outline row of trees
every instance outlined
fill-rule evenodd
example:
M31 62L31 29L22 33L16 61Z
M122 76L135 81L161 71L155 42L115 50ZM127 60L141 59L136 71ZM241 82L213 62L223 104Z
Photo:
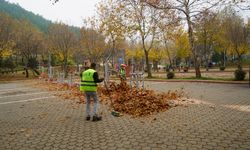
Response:
M188 65L192 64L196 70L196 78L201 77L200 68L201 62L205 63L207 67L213 53L217 52L229 55L237 55L239 71L242 67L241 62L242 55L249 53L250 21L246 24L242 17L231 7L225 6L230 2L220 1L191 0L189 1L184 0L172 1L174 3L168 3L171 1L157 0L152 1L144 0L104 0L97 5L98 16L89 18L84 21L85 25L78 32L63 23L55 23L51 25L46 32L42 32L27 21L17 20L3 13L0 14L0 63L1 67L11 62L16 63L21 62L26 69L30 69L37 73L36 68L39 61L47 65L49 56L52 58L52 63L60 64L66 75L68 70L68 64L74 63L79 64L85 59L99 63L111 60L111 64L114 65L115 57L119 50L126 49L127 59L133 58L139 61L143 60L146 62L148 77L152 77L151 68L150 64L153 63L155 67L161 60L168 60L169 65L173 65L177 60L183 61ZM224 10L215 10L216 6L223 6ZM235 2L231 4L240 7L241 3Z
M88 59L99 62L104 58L104 52L106 48L105 39L98 31L92 28L80 28L80 33L73 31L71 27L65 24L61 23L57 23L51 24L46 32L42 32L33 25L27 20L19 20L15 19L8 15L4 13L0 13L0 70L4 71L8 70L13 72L15 67L22 66L26 71L26 76L29 77L28 70L32 70L34 74L39 74L37 67L39 63L46 65L49 63L63 66L62 69L67 75L69 64L82 63L84 59ZM50 57L52 62L48 62Z
M121 1L117 0L107 0L100 3L98 7L100 23L103 31L104 29L106 37L112 42L114 47L117 39L125 39L133 42L128 42L131 52L128 54L142 54L136 51L142 50L147 67L148 77L152 77L150 63L151 61L156 62L163 57L163 53L168 58L170 65L173 63L173 57L183 59L187 62L192 62L196 71L196 77L200 79L201 75L200 69L201 63L205 61L207 67L213 53L216 52L222 52L228 55L236 55L238 62L238 70L242 69L241 61L242 59L242 55L249 52L250 39L250 21L246 24L241 16L239 16L234 8L249 9L248 1L221 1L215 0L211 1L201 0L180 0L176 1L162 0L125 0Z
M12 18L6 14L2 13L0 15L0 30L0 60L1 68L8 67L13 71L14 67L15 67L15 63L18 63L18 59L20 59L22 63L26 63L26 68L29 67L34 71L37 72L34 67L34 64L40 51L44 50L45 45L43 42L43 36L41 32L40 32L33 26L28 22L26 21L19 21ZM7 64L3 62L5 62L10 62ZM21 56L20 58L17 56ZM6 66L3 65L5 64ZM27 68L26 71L27 73Z

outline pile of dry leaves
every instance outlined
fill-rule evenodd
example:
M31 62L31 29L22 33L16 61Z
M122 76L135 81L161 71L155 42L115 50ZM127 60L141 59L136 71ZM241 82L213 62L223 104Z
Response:
M114 110L123 113L131 115L135 117L140 116L144 116L152 114L158 112L164 111L170 108L170 100L177 100L183 97L184 93L183 91L169 91L166 93L156 93L155 91L151 90L131 88L126 82L122 82L119 84L113 82L107 87L98 87L98 94L102 103L107 104ZM50 82L45 83L47 84L41 84L39 85L51 91L59 91L55 94L65 99L70 99L79 100L78 103L85 103L85 99L83 93L79 91L79 87L75 85L71 86L67 84L58 84Z
M179 99L184 96L184 92L182 91L169 91L166 93L156 93L155 91L151 90L142 89L130 88L130 86L125 82L121 82L120 84L116 84L115 82L111 83L108 89L106 88L100 88L100 91L102 100L108 100L110 103L111 108L112 108L116 111L128 114L136 117L137 116L144 116L152 114L156 112L164 111L170 108L169 102L170 100L174 100Z

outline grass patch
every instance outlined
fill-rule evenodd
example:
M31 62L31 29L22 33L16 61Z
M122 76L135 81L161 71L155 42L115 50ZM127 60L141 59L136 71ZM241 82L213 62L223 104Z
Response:
M146 79L150 79L148 80L153 79L162 80L166 80L168 78L156 77L154 76L150 78L146 77L144 78Z
M199 78L193 77L188 77L186 78L177 78L179 79L192 80L214 80L219 81L217 80L224 81L231 81L235 80L232 78L218 78L204 77Z
M234 81L234 79L232 78L218 78L204 77L198 78L194 77L180 78L166 79L168 78L157 77L147 78L146 76L146 80L147 79L151 80L150 79L165 80L209 80L224 81Z
M22 80L37 79L37 77L33 75L33 74L30 70L29 73L29 78L26 78L25 74L22 73L25 71L18 71L15 73L11 73L5 74L7 73L3 74L1 72L0 77L0 82L9 81Z

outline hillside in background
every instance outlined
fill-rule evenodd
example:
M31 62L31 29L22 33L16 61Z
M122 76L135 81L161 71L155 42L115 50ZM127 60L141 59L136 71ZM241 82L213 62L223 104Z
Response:
M0 0L0 12L3 12L10 15L11 16L17 19L24 19L29 21L35 26L43 32L46 32L48 28L52 23L52 21L46 19L39 15L32 13L34 12L28 11L26 10L17 4L10 3L4 0ZM77 27L73 27L73 26L71 27L74 32L78 32L80 29Z

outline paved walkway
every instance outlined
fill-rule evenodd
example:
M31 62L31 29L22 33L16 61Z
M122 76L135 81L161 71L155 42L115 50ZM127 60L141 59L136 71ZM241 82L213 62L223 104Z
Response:
M80 149L106 149L110 150L115 149L141 149L145 150L150 149L166 149L170 150L189 149L226 149L239 149L246 150L250 149L250 89L248 85L226 84L180 83L145 82L147 87L161 91L173 90L182 88L189 93L190 97L203 100L204 104L192 104L176 107L164 112L145 118L132 118L126 115L118 118L111 116L107 108L102 105L103 121L99 122L91 122L85 121L84 114L85 109L83 105L76 105L75 101L63 100L53 96L53 94L43 90L28 86L30 82L12 82L8 83L0 84L0 150L20 150L24 149L29 150L52 150L71 149L75 150Z

